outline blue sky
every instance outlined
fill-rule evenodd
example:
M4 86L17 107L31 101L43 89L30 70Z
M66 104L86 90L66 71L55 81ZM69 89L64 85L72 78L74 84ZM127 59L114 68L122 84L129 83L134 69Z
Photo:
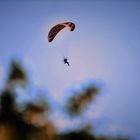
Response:
M108 0L104 1L92 0L66 1L68 0L40 0L20 1L16 0L12 1L8 0L0 0L0 58L1 84L4 80L9 63L12 58L18 58L27 70L30 77L35 85L42 87L48 90L52 99L58 104L62 104L66 96L66 92L73 87L75 88L90 79L98 80L104 83L107 87L108 92L99 98L98 99L95 106L89 112L89 117L93 115L90 120L95 122L98 133L113 134L126 134L138 140L140 129L140 107L140 89L139 85L140 81L139 75L140 67L139 63L140 57L140 17L140 2L136 0L119 1ZM69 32L65 28L53 43L47 43L47 35L51 27L56 24L65 21L71 21L75 23L76 27L74 32ZM62 59L66 50L71 66L69 67L63 64ZM59 113L60 111L53 116L63 118ZM64 125L68 126L67 120ZM99 121L101 126L99 126Z

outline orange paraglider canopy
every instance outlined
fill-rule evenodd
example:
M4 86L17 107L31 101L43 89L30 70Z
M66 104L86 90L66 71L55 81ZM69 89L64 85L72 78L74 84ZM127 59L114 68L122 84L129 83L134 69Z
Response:
M63 28L67 27L67 30L68 28L71 32L72 31L75 29L75 24L71 22L66 22L58 24L51 28L50 32L49 30L48 38L48 42L52 42L55 37Z

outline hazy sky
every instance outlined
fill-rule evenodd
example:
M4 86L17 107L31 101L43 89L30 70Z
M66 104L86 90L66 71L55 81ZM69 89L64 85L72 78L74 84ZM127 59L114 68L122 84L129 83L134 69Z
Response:
M139 88L140 78L139 74L140 70L140 66L139 62L140 58L140 1L136 0L119 0L115 1L111 0L70 0L26 0L22 1L14 0L0 0L0 64L1 82L4 80L9 63L12 58L17 58L22 62L34 84L47 89L50 93L56 104L62 104L66 96L66 90L76 87L90 79L92 79L103 82L107 87L107 92L96 101L96 106L92 108L89 114L89 119L91 115L95 120L95 124L99 133L112 134L126 134L137 139L140 137L140 87ZM65 21L73 21L76 25L75 31L71 32L65 29L61 33L52 43L47 43L47 35L51 27L56 24ZM71 66L69 67L63 64L62 58L66 54L68 56ZM59 113L54 116L63 120ZM66 122L64 126L71 125Z

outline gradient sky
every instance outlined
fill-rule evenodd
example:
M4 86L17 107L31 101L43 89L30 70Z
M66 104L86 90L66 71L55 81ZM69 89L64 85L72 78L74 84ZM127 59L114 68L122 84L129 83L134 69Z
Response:
M111 0L70 0L32 0L28 1L8 0L0 0L0 64L1 84L4 81L10 60L16 58L20 60L27 70L29 76L35 85L42 87L48 90L52 99L56 102L55 105L59 104L63 104L66 96L66 92L73 87L75 88L90 79L92 79L103 82L107 87L107 92L96 101L96 106L91 109L94 111L89 111L89 118L94 119L97 133L110 134L117 134L128 135L136 139L140 137L140 87L139 88L140 79L139 74L140 70L140 66L139 62L140 58L140 1L136 0L119 0L115 1ZM56 24L65 21L71 21L75 23L76 27L74 32L69 32L65 29L56 39L53 43L47 43L47 35L51 27ZM68 121L64 122L63 117L57 111L53 118L58 118L63 121L64 124L56 124L60 127L69 126ZM69 67L63 64L62 58L66 50L71 66Z

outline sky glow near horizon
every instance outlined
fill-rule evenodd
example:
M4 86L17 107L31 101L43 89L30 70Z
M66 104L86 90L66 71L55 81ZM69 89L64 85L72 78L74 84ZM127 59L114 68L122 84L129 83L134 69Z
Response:
M4 81L9 62L12 58L19 59L27 69L29 77L34 84L41 88L48 89L50 98L54 102L54 108L62 104L64 101L66 96L66 92L77 86L87 82L91 79L103 82L107 87L108 92L102 96L99 97L91 109L94 113L89 112L89 119L93 114L93 119L90 120L95 123L97 133L114 134L127 134L137 140L138 139L140 130L140 107L140 88L139 86L140 80L139 76L140 66L139 62L140 58L140 17L140 1L120 1L122 0L114 1L109 0L103 1L91 0L73 1L66 1L62 0L58 2L57 0L27 1L16 1L4 0L6 1L0 1L0 67L1 83ZM76 27L74 31L70 32L65 29L57 37L55 41L51 43L47 43L47 35L51 27L58 23L64 22L67 21L71 21L75 23ZM67 67L62 61L64 53L67 53L71 66ZM68 126L69 122L65 121L63 123L55 124L61 127ZM55 119L60 117L61 112L58 107L58 112L53 116ZM64 52L66 46L69 52ZM65 117L65 114L60 120Z

